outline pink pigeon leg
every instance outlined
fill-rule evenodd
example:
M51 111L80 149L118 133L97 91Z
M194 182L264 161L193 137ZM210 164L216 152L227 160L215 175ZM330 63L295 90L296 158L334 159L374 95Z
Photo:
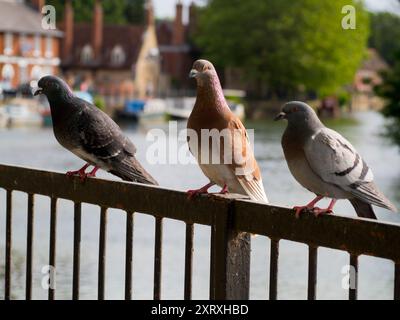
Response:
M296 206L293 208L296 212L295 214L298 219L302 211L307 210L311 210L315 208L315 204L321 200L322 198L323 200L323 196L318 196L309 203L304 206Z
M335 204L337 201L336 199L332 199L328 207L329 208L324 209L316 208L313 210L315 214L317 217L322 214L328 214L333 212L333 208Z
M211 182L201 188L200 189L190 190L187 191L188 197L190 199L195 196L201 194L206 194L208 193L208 189L215 185L215 184Z
M96 173L99 169L99 167L95 166L93 170L91 172L87 173L84 174L80 176L82 181L83 181L88 177L96 177Z
M84 174L85 176L85 170L91 165L87 163L87 164L84 165L81 169L74 171L69 171L65 174L68 176L70 176L79 175L81 178Z
M218 193L221 194L225 194L229 192L228 189L228 187L225 183L224 186L220 192Z

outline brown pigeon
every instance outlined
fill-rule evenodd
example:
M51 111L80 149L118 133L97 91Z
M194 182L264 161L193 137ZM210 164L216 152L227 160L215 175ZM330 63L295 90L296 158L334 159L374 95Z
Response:
M239 118L234 115L226 102L216 70L210 62L205 60L198 60L194 64L189 76L196 79L197 85L197 97L194 107L187 124L189 149L196 158L202 171L211 182L199 189L188 191L189 197L207 192L212 185L219 185L222 189L220 193L230 192L249 196L252 200L262 202L269 203L264 189L260 171L254 156L245 128Z

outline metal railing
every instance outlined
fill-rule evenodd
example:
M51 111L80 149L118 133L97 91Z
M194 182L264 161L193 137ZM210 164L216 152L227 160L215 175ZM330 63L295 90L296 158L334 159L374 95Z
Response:
M107 226L107 208L123 209L126 213L125 294L126 299L132 299L132 256L134 213L138 212L151 215L155 218L154 286L153 295L154 299L161 299L163 236L163 219L167 218L182 221L186 223L184 298L190 300L192 293L192 281L194 224L211 225L210 274L210 299L248 299L250 282L250 233L265 236L271 238L270 264L269 299L277 299L279 244L280 238L308 244L308 299L316 299L317 267L318 247L325 247L348 252L350 264L357 270L359 255L368 255L388 259L394 261L394 299L400 299L400 225L383 223L365 219L355 219L338 216L324 216L317 219L312 214L305 214L297 220L292 210L228 197L199 197L189 201L185 193L146 185L96 179L89 179L83 183L78 178L68 179L63 174L10 166L0 165L0 188L6 189L5 278L5 299L11 299L11 273L12 223L13 214L12 201L13 191L20 191L28 194L27 224L26 299L32 299L32 279L34 208L35 194L50 197L50 232L49 265L56 267L56 251L57 201L60 198L74 201L73 274L72 299L79 299L82 202L100 206L100 223L98 273L98 299L104 299L105 293L106 240ZM357 299L357 287L349 289L349 299ZM50 300L54 299L55 293L53 289L49 289L48 296ZM353 281L357 282L357 272L351 275Z

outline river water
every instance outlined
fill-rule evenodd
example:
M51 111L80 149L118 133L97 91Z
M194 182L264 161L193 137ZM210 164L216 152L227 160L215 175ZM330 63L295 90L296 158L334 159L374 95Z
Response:
M353 114L351 119L330 121L328 125L343 134L358 149L374 172L376 183L396 206L400 208L400 152L383 136L385 120L380 114L373 112ZM302 205L314 197L296 182L288 171L280 144L280 138L284 129L284 124L270 121L246 122L246 127L255 129L255 154L262 171L266 191L271 203L287 206ZM0 163L10 164L64 172L81 167L83 162L57 144L51 129L25 128L0 131ZM160 128L168 132L168 123L153 123L134 126L124 126L124 130L138 148L137 156L151 174L165 187L182 190L203 186L207 181L196 164L163 164L151 165L146 162L146 150L152 143L147 136L151 129ZM184 276L184 242L185 226L181 222L166 220L164 226L164 235L162 299L182 299ZM145 215L135 214L133 291L135 299L151 299L153 274L154 218ZM305 245L281 240L278 288L278 299L307 299L307 249ZM110 209L107 242L106 299L124 299L124 286L125 217L122 211ZM97 277L99 207L84 204L83 208L81 262L81 299L96 299ZM72 281L73 219L73 203L60 199L58 215L57 240L56 299L71 298ZM393 294L394 267L392 261L362 256L359 267L359 299L391 299ZM319 249L317 299L347 299L347 290L342 286L346 275L343 268L348 264L348 255L344 252L323 248ZM19 299L24 298L26 239L26 194L14 192L13 247L13 276L12 297ZM48 293L41 285L43 277L42 268L48 264L49 214L49 198L36 196L35 210L34 273L34 286L33 295L35 299L45 299ZM210 227L195 225L195 238L193 294L194 299L208 299ZM269 272L269 239L260 236L252 239L251 274L251 299L267 299ZM0 299L4 294L4 271L5 191L0 189L0 281ZM348 201L339 201L335 208L336 215L356 216ZM400 223L400 216L376 207L379 220ZM107 173L101 172L98 177L116 179ZM183 121L178 127L186 126Z

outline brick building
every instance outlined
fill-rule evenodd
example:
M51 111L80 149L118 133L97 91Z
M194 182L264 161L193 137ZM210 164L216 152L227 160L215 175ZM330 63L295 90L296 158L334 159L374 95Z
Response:
M161 57L161 70L164 77L166 77L166 90L171 89L187 89L193 87L193 82L188 77L188 73L193 63L199 56L199 52L192 43L192 38L195 31L197 21L196 16L197 6L192 2L188 9L188 23L184 24L183 20L184 6L178 1L176 5L176 11L174 21L162 21L157 24L157 35Z
M42 14L39 12L44 4L44 1L34 0L26 2L15 0L0 0L0 88L7 90L15 89L21 85L37 79L46 74L57 74L59 71L60 60L59 53L60 40L62 36L61 32L57 30L45 30L42 26Z
M62 47L62 68L65 76L70 84L74 84L82 87L82 89L92 88L106 98L108 105L112 107L121 106L125 100L135 98L144 99L157 94L160 74L160 61L153 7L150 0L146 5L146 23L142 25L115 25L103 23L103 11L101 1L97 0L94 6L93 21L85 23L75 23L71 0L67 0L65 5L64 20L62 24L62 29L65 35Z

